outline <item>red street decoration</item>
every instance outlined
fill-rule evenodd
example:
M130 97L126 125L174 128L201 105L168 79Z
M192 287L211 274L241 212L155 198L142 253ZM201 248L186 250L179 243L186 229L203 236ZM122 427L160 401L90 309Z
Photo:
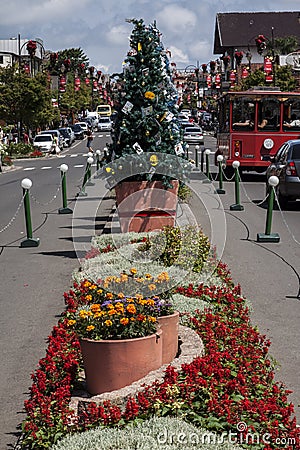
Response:
M236 63L239 67L241 63L244 55L245 54L241 51L236 51L234 55L236 62Z
M249 75L249 73L246 67L243 67L242 70L241 75L241 77L244 81Z
M207 87L210 89L212 85L212 79L210 74L208 74L206 78Z
M25 63L24 66L24 71L26 74L30 74L30 69L29 65Z
M202 64L201 66L203 73L206 73L207 71L207 64Z
M94 80L93 83L93 91L96 92L98 91L98 85L97 80Z
M265 80L267 83L271 83L273 80L273 75L271 74L266 74L265 76Z
M50 63L52 67L55 66L56 63L58 59L58 53L51 53L50 56Z
M85 83L88 87L90 83L90 80L87 76L85 79Z
M270 58L266 57L264 59L264 71L266 75L270 75L272 72L273 68L272 61L271 62Z
M230 74L229 78L230 82L230 87L234 87L236 80L236 75L234 71L231 71Z
M264 35L258 35L255 40L256 45L257 49L257 52L261 55L266 48L266 39Z
M227 69L228 66L230 62L230 55L223 55L221 58L222 62L223 61L225 69Z
M59 92L61 92L62 93L66 91L66 78L64 75L60 77L59 82Z
M80 89L81 82L79 77L76 77L74 81L74 88L75 92L79 91Z
M29 54L32 59L33 57L34 56L36 51L37 45L36 41L32 40L29 40L26 47Z
M71 65L71 61L69 58L64 61L64 65L67 71L68 70L69 70Z
M78 66L78 68L81 74L82 72L83 74L83 72L85 68L85 64L84 63L80 63Z
M220 89L221 85L221 77L219 73L217 73L215 77L215 85L216 89Z

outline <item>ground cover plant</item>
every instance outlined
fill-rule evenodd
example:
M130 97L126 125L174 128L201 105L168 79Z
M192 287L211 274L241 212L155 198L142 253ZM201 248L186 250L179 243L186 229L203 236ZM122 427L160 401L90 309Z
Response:
M242 296L240 285L234 285L227 265L216 261L214 275L203 282L183 282L174 288L175 307L181 312L181 323L191 327L199 334L204 344L205 354L176 370L171 365L166 369L163 381L145 387L136 397L128 399L124 409L108 401L101 405L92 402L86 409L80 409L77 416L69 405L73 389L79 384L79 371L82 365L78 339L68 326L66 312L72 310L88 293L88 286L84 287L84 282L75 280L71 289L64 293L66 308L50 336L46 356L40 360L38 368L33 375L30 397L25 403L27 416L22 425L23 431L22 449L48 449L67 435L75 436L97 427L105 427L108 440L116 434L114 429L129 424L135 425L155 417L178 417L199 430L213 431L219 435L237 433L236 443L244 448L269 450L283 448L290 450L300 448L299 433L294 416L293 406L288 399L289 392L283 384L274 381L274 364L269 352L270 341L251 324L247 300ZM118 239L117 243L111 235L96 239L93 243L95 249L88 253L86 261L90 262L102 255L109 255L122 250L123 245L136 248L148 238L131 234ZM81 450L85 447L79 445L69 448ZM196 275L201 279L201 273Z

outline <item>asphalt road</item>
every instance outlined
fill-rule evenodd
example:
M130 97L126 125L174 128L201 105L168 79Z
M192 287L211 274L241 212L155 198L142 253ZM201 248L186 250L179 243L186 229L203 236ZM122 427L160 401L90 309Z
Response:
M62 206L59 166L63 163L68 165L67 180L68 207L73 208L76 202L76 195L80 190L86 162L86 151L85 142L77 141L75 146L63 152L62 157L52 157L41 160L18 161L16 171L0 174L0 261L1 265L0 298L0 351L2 363L0 369L0 397L1 401L0 426L0 448L12 448L17 440L17 426L24 418L23 404L28 395L31 382L30 375L37 366L39 359L45 356L47 338L64 307L63 292L69 289L72 270L78 268L79 263L74 248L72 234L73 222L72 215L60 215L57 210ZM299 225L300 202L296 202L286 211L274 210L272 230L280 234L280 243L261 244L256 242L256 234L264 232L266 211L263 205L258 205L264 198L264 177L251 174L244 176L240 191L244 211L236 212L230 210L230 205L234 203L234 182L224 182L225 194L220 196L214 193L214 187L219 187L217 182L204 185L202 198L194 194L190 204L191 212L207 234L218 246L219 257L228 264L235 282L241 284L242 292L253 304L252 320L272 342L271 353L282 365L275 378L282 381L294 392L289 399L299 405L300 394L299 377L299 320L300 316L299 281L300 232ZM21 180L26 177L32 179L31 198L31 212L34 238L40 238L39 248L20 248L20 243L26 235L22 197ZM102 217L95 225L95 233L100 234L110 210L102 204ZM97 134L94 143L94 150L103 148L109 137L105 135L101 137ZM214 150L215 140L207 135L204 146ZM193 159L194 146L189 147ZM91 232L88 220L86 230ZM216 215L216 211L223 213Z

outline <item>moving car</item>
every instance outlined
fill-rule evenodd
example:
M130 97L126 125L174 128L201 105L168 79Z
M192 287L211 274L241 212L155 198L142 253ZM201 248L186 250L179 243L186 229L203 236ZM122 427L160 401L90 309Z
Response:
M300 199L300 139L296 139L287 141L279 148L266 172L267 180L274 175L279 178L279 183L276 189L277 189L278 200L281 207L286 207L289 201Z
M204 138L202 128L197 126L190 126L185 128L183 136L183 140L188 143L193 143L197 144L204 145Z
M112 129L112 122L110 118L111 117L103 117L99 116L97 129L99 130L97 131L111 131Z
M80 122L76 122L76 125L80 125L83 130L85 135L87 135L88 130L89 128L89 124L88 126L87 122L82 121Z
M39 134L35 136L33 140L33 147L36 149L46 153L51 153L52 149L53 141L53 136L50 134Z

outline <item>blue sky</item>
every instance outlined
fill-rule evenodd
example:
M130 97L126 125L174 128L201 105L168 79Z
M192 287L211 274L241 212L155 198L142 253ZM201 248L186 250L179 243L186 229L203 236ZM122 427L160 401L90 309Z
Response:
M178 68L183 68L191 64L196 65L198 60L200 65L216 58L213 54L213 41L216 13L221 12L284 11L296 11L300 10L299 0L258 0L222 0L64 0L10 0L1 4L0 23L0 39L8 39L20 34L22 39L42 38L46 50L57 51L72 47L76 48L81 47L88 57L91 65L106 73L118 72L122 71L122 64L129 49L129 39L132 29L132 24L126 22L126 19L136 18L143 19L146 24L152 23L156 19L157 28L162 32L162 40L165 48L171 50L171 61L175 62Z

